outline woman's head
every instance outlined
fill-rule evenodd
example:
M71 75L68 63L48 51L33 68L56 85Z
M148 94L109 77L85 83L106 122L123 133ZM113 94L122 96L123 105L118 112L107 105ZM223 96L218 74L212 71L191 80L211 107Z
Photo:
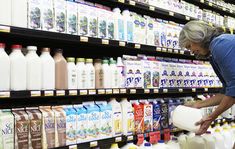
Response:
M184 26L180 33L179 40L179 44L181 48L184 48L188 49L193 53L198 56L206 56L210 53L209 48L210 43L214 37L215 37L221 34L223 31L211 26L205 22L201 21L190 21Z

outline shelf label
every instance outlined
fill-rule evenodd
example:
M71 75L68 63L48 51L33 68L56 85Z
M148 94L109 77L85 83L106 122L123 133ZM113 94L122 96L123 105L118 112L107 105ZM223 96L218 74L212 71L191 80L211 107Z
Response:
M179 92L182 93L183 91L182 87L181 89L180 87Z
M208 88L204 88L204 91L207 92L208 92Z
M81 42L88 42L88 37L81 36L80 39Z
M90 147L95 147L99 144L98 143L97 141L92 141L94 142L90 142Z
M109 45L109 40L106 39L102 39L102 44L107 45Z
M87 95L87 90L80 90L80 95Z
M122 41L119 41L119 46L124 47L126 46L126 43Z
M56 96L65 96L65 90L57 90L56 92Z
M95 95L96 94L96 90L89 90L89 95Z
M70 148L68 149L77 149L77 145L72 145L68 147Z
M135 1L131 0L129 2L129 4L135 6L136 5Z
M76 96L77 94L77 90L69 90L69 95L72 96Z
M155 11L155 7L153 6L149 6L149 10L154 11Z
M135 48L138 49L142 48L141 47L141 45L139 44L135 44Z
M112 94L112 89L106 89L106 94Z
M226 8L223 7L222 10L225 11L226 11Z
M144 135L143 134L139 134L138 136L137 134L137 138L138 142L137 140L137 145L141 145L143 143L144 139Z
M209 6L213 6L213 3L209 2Z
M6 26L1 26L0 24L0 32L10 33L10 27Z
M168 93L168 89L163 89L163 93Z
M180 50L180 54L182 54L183 56L184 52L183 50L182 50Z
M127 136L127 141L131 141L135 138L133 136Z
M154 93L159 93L159 89L154 89Z
M120 93L125 94L126 94L126 89L120 89Z
M130 93L133 94L137 93L136 92L136 89L130 89Z
M200 0L201 3L204 3L204 0Z
M170 10L169 14L170 16L174 16L174 12L171 12Z
M0 98L6 98L10 97L10 92L0 92Z
M115 142L121 142L122 141L122 137L116 137L115 140Z
M118 2L123 3L126 1L124 0L118 0Z
M196 88L192 88L192 92L196 92Z
M144 93L148 93L146 94L150 93L150 89L144 89Z
M31 97L36 97L41 96L41 91L31 91Z
M157 46L156 51L161 52L161 48L159 46L158 48Z
M98 92L98 94L105 94L105 90L103 89L99 89Z
M113 89L113 94L119 94L119 89Z
M173 49L168 49L169 54L170 53L173 53Z
M54 96L54 92L52 91L44 91L44 96Z
M167 49L166 48L162 48L162 52L167 52Z
M189 16L185 16L185 19L189 21L190 19L190 17Z
M175 49L174 48L174 53L178 54L179 52L179 50Z

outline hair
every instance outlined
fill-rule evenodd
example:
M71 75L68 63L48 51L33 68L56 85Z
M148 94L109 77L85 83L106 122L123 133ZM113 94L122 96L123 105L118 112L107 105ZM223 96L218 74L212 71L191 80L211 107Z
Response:
M211 26L207 23L202 21L198 21L194 20L195 21L191 21L186 24L185 25L181 31L179 37L179 45L181 48L185 48L188 43L191 42L197 43L201 44L201 47L207 49L209 49L210 41L211 43L212 39L222 34L223 34L223 29L218 27L213 27Z

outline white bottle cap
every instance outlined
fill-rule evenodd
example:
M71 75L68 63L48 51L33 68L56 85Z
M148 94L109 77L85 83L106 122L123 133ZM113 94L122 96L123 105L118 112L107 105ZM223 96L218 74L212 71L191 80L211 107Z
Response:
M118 13L119 13L120 15L121 11L119 8L115 8L114 7L113 12Z
M130 16L130 14L129 10L124 10L122 13L123 16Z
M35 46L27 46L28 51L37 51L37 47Z

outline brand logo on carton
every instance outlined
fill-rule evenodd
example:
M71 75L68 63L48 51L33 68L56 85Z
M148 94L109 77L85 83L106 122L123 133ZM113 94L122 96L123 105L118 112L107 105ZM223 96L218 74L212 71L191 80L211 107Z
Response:
M66 122L71 123L72 122L76 122L76 118L75 115L70 115L70 117L69 115L66 121Z
M141 109L137 109L135 112L137 116L143 116L143 110Z
M164 70L162 74L162 76L168 76L168 74L166 70Z
M78 115L78 121L86 121L86 115L85 114L82 114Z
M23 122L19 121L18 121L16 125L16 129L18 133L23 133L28 132L28 123L24 121Z
M90 117L89 118L90 121L95 121L99 120L99 117L97 113L92 113Z
M54 120L49 118L46 120L45 121L45 129L53 129L55 125L54 122Z
M4 135L13 134L13 128L11 124L12 123L6 123L4 128L2 130L2 134Z
M65 118L58 118L57 123L57 127L60 128L66 128L66 122Z
M41 121L37 120L32 120L30 124L31 126L31 131L34 132L40 132L41 130Z
M107 111L105 111L104 113L103 111L102 119L111 119L111 113Z

